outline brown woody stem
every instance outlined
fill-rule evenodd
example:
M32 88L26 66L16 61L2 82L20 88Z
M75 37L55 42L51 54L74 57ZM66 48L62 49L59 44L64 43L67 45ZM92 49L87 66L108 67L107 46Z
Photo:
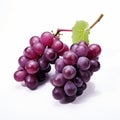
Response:
M72 32L72 30L70 29L57 29L57 31L55 35L53 36L57 36L60 32L64 31L65 32Z
M100 15L96 21L88 28L91 29L101 20L101 18L105 15L101 14Z

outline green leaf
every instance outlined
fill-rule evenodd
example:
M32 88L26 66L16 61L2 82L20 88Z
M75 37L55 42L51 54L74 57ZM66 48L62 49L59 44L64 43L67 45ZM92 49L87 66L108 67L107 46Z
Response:
M89 39L88 36L90 33L90 31L88 23L86 21L80 20L82 21L77 21L73 27L72 30L72 39L73 43L77 43L84 40L85 42L89 43Z

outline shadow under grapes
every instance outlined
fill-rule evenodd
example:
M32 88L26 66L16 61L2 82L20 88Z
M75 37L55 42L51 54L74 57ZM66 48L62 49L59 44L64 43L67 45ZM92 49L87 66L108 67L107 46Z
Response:
M93 97L101 93L95 89L95 87L94 83L90 82L88 83L87 84L87 88L86 89L80 97L79 95L73 103L74 104L80 104L89 100L91 96L92 97Z

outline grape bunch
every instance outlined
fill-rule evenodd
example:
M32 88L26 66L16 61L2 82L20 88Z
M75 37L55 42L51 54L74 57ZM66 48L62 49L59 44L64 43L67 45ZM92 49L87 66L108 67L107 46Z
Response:
M99 56L101 52L101 48L98 44L94 44L88 45L85 41L81 41L78 43L72 44L69 51L66 51L63 55L63 57L60 57L56 60L55 65L56 72L54 76L51 78L51 82L54 87L52 94L54 98L61 101L61 102L68 103L73 101L77 98L75 97L82 95L83 91L86 89L87 85L87 83L90 79L94 72L98 71L100 69Z
M98 23L103 16L103 14L101 14L97 20L90 26L89 26L88 22L81 20L76 22L72 29L58 29L56 33L56 34L51 33L47 31L43 33L42 33L40 37L36 36L31 37L29 41L30 45L24 49L22 57L21 55L18 60L19 66L17 70L14 74L14 79L19 82L24 82L26 87L27 87L32 90L36 89L39 85L45 82L47 74L50 72L51 68L51 64L55 64L55 73L52 77L51 75L50 81L54 87L54 88L52 92L53 97L57 100L59 100L63 103L68 103L74 101L77 97L78 96L82 95L83 91L87 88L87 83L90 79L94 72L98 71L100 68L99 56L101 52L101 47L97 44L89 44L89 39L90 29L94 27L96 23ZM72 32L72 41L73 43L69 49L67 45L60 41L60 32L62 32L63 31Z
M38 87L39 83L43 83L41 82L45 81L46 75L51 69L51 64L54 64L57 58L59 58L59 56L63 55L64 52L68 50L68 46L62 42L60 40L58 35L55 35L49 32L43 32L40 37L36 36L31 37L29 42L30 44L31 45L25 48L22 56L20 56L18 60L19 66L17 70L14 74L14 79L19 82L24 82L27 87L32 90Z

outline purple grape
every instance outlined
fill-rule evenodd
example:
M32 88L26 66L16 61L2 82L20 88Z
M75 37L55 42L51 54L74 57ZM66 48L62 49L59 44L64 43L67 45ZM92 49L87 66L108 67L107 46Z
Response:
M21 70L26 70L21 66L20 65L17 69L18 71Z
M53 34L52 34L49 32L46 32L42 33L40 40L41 43L45 46L51 46L53 42L53 38L54 38Z
M101 47L99 45L95 44L90 44L92 45L89 45L88 58L93 59L99 56L101 52Z
M78 56L79 57L83 56L81 57L86 56L87 56L88 52L88 47L84 45L79 45L76 49L76 53Z
M34 36L30 38L30 42L29 40L31 46L35 45L34 44L39 42L40 40L40 38L38 36Z
M36 79L37 77L38 82L43 82L46 78L46 74L42 71L39 70L36 74Z
M100 63L98 61L94 60L90 60L90 66L89 70L92 72L95 72L99 70L100 68Z
M84 91L87 87L87 85L84 81L82 85L82 86L77 88L77 90L82 91Z
M33 60L30 60L26 63L25 68L27 72L27 73L32 74L33 74L37 73L39 69L39 65L37 61Z
M43 72L46 73L50 72L51 68L51 66L52 65L48 64L48 69L47 67L44 71L43 69Z
M73 79L73 83L78 87L81 87L83 83L82 79L79 77L75 77L77 78Z
M29 89L33 90L37 88L38 84L39 84L37 79L35 75L27 75L26 79L25 80L25 84Z
M33 46L33 50L37 53L39 53L37 54L41 56L44 52L45 48L43 44L39 42L37 44L36 42Z
M78 96L82 95L83 91L87 88L86 82L85 84L84 81L81 87L77 87L77 91L76 96Z
M87 48L88 45L89 44L84 41L80 41L78 45L86 46Z
M65 95L64 89L59 87L55 87L52 92L53 97L57 100L61 100Z
M33 50L33 47L29 47L31 46L27 47L26 47L24 51L24 55L30 59L37 59L39 57L37 53Z
M63 48L62 49L58 51L58 54L61 56L63 56L64 53L69 50L68 46L65 44L63 44Z
M51 47L53 49L57 52L58 52L63 48L63 44L60 40L54 39L53 43Z
M57 53L53 50L55 49L49 48L47 48L44 53L44 55L48 61L55 61L57 58Z
M76 53L76 50L78 46L78 44L72 44L70 48L71 51L75 53Z
M79 96L83 94L83 90L82 90L78 88L77 89L76 96Z
M30 60L25 56L24 55L20 57L19 56L18 62L20 66L24 68L26 63Z
M86 83L83 83L81 87L77 87L76 97L77 96L83 95L82 94L84 90L85 90L87 86Z
M59 56L56 52L57 56L56 57L53 61L49 61L51 65L52 64L55 64L56 60L60 57Z
M64 78L69 80L74 78L76 75L76 71L75 67L72 66L72 65L68 65L64 67L62 71L63 76Z
M56 71L61 73L63 68L64 68L65 64L64 63L63 58L58 58L55 63L55 67Z
M63 56L64 62L66 65L75 65L76 64L78 59L77 55L73 52L72 51L68 51L66 52L65 52Z
M78 71L80 72L80 76L81 78L84 82L88 82L90 80L91 76L91 72L88 70L86 71Z
M48 61L47 61L45 57L43 57L38 60L39 65L39 69L42 71L44 71L48 69L50 65Z
M59 73L55 75L52 80L52 84L57 87L61 87L64 86L65 82L66 84L66 80L64 78L62 73Z
M24 70L19 70L15 72L14 75L14 79L19 82L20 82L24 81L27 75L27 72Z
M72 96L76 95L77 89L77 88L73 82L71 81L67 81L64 87L64 90L67 96Z
M76 95L72 96L69 96L65 95L61 100L60 102L64 104L73 102L76 98Z
M81 70L88 70L90 66L90 60L86 57L80 57L77 62L77 67Z

